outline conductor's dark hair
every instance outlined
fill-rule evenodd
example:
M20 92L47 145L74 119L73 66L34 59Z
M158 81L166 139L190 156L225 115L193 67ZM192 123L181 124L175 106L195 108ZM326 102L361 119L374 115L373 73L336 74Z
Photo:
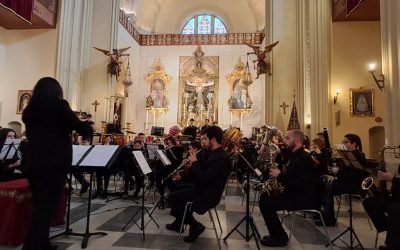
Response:
M350 134L345 134L347 135L343 136L351 142L349 143L356 144L356 148L358 148L362 153L362 145L360 137L358 135L349 133Z
M203 132L203 134L207 136L209 139L210 140L214 137L217 142L217 143L221 144L223 139L224 134L222 129L220 127L216 126L209 126L211 127L207 127Z
M4 144L7 138L7 134L10 132L14 132L15 136L16 134L16 133L13 129L9 128L4 128L0 129L0 150L1 148Z
M200 141L196 140L192 140L194 141L191 141L190 146L195 149L200 150L202 147Z
M33 89L32 96L28 105L28 107L31 105L36 105L41 103L45 103L54 102L58 100L63 98L63 92L61 86L57 80L51 77L44 77L39 80L36 84Z

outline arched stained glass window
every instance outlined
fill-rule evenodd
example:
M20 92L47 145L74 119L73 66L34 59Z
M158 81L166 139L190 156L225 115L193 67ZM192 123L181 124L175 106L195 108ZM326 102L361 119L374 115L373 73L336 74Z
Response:
M219 18L214 15L203 14L194 17L187 22L184 27L182 31L182 34L225 34L227 33L227 29L225 25Z

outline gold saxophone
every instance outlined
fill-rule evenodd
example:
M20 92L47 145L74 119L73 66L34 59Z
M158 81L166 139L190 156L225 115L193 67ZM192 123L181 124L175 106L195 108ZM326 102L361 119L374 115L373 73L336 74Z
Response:
M266 136L265 134L266 140L264 137L265 146L266 144L266 150L264 151L268 152L267 156L269 161L269 168L272 169L276 169L277 167L275 161L276 158L279 152L279 148L274 144L271 141L274 135L281 134L281 130L280 132L277 128L267 126L268 130ZM284 188L281 183L278 182L276 178L272 177L270 177L261 187L260 192L261 194L265 193L269 196L276 196L281 194L284 190Z
M386 182L384 181L380 181L376 178L374 179L373 177L369 176L362 181L361 188L365 191L366 191L367 195L371 197L375 197L379 195L383 195L387 194ZM380 157L380 166L379 170L383 172L387 172L386 167L384 154L386 150L391 150L395 151L395 150L400 148L400 145L395 145L397 146L386 146L381 149L379 153Z

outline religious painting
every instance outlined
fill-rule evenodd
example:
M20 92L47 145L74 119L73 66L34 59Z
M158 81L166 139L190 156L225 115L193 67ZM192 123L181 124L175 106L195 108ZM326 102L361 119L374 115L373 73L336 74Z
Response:
M32 94L32 90L18 90L17 107L16 113L18 114L22 114L23 110L25 109L29 102L31 98Z
M350 89L350 116L367 117L374 117L375 115L374 98L374 89L365 89L362 88L358 89Z
M204 120L208 118L211 123L218 122L218 107L219 63L219 56L205 56L199 45L193 55L195 56L186 56L180 57L179 87L178 91L179 95L178 99L179 103L178 118L178 124L184 127L188 125L190 119L194 119L197 125L203 124Z
M250 95L249 86L253 83L253 78L249 70L247 70L245 65L240 58L235 66L233 72L226 77L227 81L230 86L230 97L228 101L229 110L251 110L252 102Z
M158 61L152 66L152 71L145 76L145 80L148 86L148 94L146 100L146 109L152 110L157 109L162 109L166 110L168 107L167 91L167 87L171 80L171 76L166 73L163 65Z

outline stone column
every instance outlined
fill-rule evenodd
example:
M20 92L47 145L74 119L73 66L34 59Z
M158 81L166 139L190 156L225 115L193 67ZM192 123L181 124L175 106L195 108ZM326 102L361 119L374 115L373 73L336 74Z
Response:
M60 28L58 42L58 52L56 76L63 88L64 92L64 98L70 102L72 109L77 110L86 108L84 103L82 103L83 85L87 76L87 70L89 66L90 44L91 37L93 0L82 1L78 0L61 0L60 17Z
M384 89L385 99L385 117L384 115L385 133L386 141L388 145L400 145L400 132L398 126L400 123L400 118L398 114L398 108L400 105L400 73L399 69L400 65L399 57L400 51L399 52L400 34L400 18L398 14L400 11L400 2L391 0L381 0L380 3L381 31L382 63L382 73L384 74L385 82Z
M274 66L273 65L273 51L268 54L268 58L272 63L272 75L265 74L264 100L265 112L265 123L270 125L274 124L274 104L273 71ZM265 18L266 16L265 25L265 44L267 45L275 42L273 36L274 35L273 28L273 0L265 0Z

